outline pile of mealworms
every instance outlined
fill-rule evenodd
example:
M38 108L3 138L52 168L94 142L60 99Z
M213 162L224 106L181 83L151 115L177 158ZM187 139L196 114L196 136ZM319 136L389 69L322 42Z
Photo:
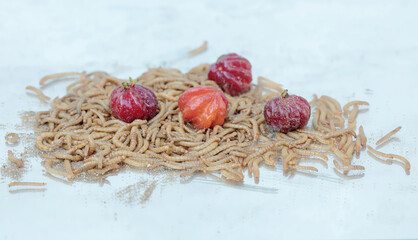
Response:
M335 159L333 163L336 169L343 174L347 174L351 171L364 171L364 166L352 163L353 156L366 147L367 139L361 125L356 133L357 125L356 120L360 106L368 105L368 102L356 101L350 102L342 108L336 100L327 96L315 97L310 104L314 109L312 120L312 128L307 127L286 134L273 132L266 126L263 111L266 102L281 93L282 86L259 76L257 85L252 85L249 91L239 96L233 97L226 94L229 104L224 124L210 129L198 130L184 122L177 102L180 95L189 88L200 85L214 86L219 89L216 83L207 78L209 65L202 64L185 73L175 69L158 68L150 69L137 79L138 83L148 87L157 94L159 113L150 120L136 120L131 123L125 123L113 117L109 105L109 101L112 90L126 80L117 79L104 72L54 74L41 79L40 85L56 78L72 76L78 80L67 87L67 93L64 97L52 99L50 111L37 112L35 130L38 134L35 147L47 153L41 155L47 172L70 179L81 173L105 174L127 164L131 167L151 169L159 167L182 171L181 176L189 176L199 172L221 175L225 179L240 181L244 179L244 170L256 178L260 177L260 165L264 164L273 166L281 162L284 171L318 171L317 167L302 164L306 159L313 158L327 166L328 156L332 155Z

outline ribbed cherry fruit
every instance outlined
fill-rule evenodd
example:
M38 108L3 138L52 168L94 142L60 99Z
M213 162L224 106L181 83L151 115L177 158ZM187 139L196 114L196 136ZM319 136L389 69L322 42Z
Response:
M210 80L214 80L223 90L232 96L236 96L249 89L252 78L251 70L252 66L248 60L234 53L230 53L232 54L223 55L218 58L217 62L211 65L209 70L208 77Z
M264 108L264 113L265 119L267 124L277 131L284 133L295 130L299 128L303 128L308 122L310 117L311 111L310 105L306 99L302 97L294 95L288 95L287 90L284 90L280 96L274 98L267 102Z
M178 101L178 105L183 116L183 120L186 122L190 122L195 128L200 129L204 129L218 125L223 125L225 117L227 112L228 102L223 92L219 90L212 86L197 86L191 88L186 91L180 96Z
M136 80L132 80L131 77L129 82L125 82L120 86L117 87L112 91L110 99L110 107L113 115L117 118L125 122L130 123L136 119L149 120L155 116L157 111L158 105L158 101L156 96L153 91L148 88L136 83Z

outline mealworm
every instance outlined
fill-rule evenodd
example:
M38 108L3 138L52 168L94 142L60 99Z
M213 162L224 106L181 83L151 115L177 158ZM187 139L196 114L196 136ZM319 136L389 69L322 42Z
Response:
M313 100L308 103L311 105L311 106L316 104L318 100L318 97L315 93L313 96Z
M123 162L131 166L136 167L146 167L153 163L153 161L138 161L128 158L126 159L124 159Z
M221 172L222 176L223 176L228 179L235 181L242 181L242 177L237 174L227 170L222 169L224 170L221 170Z
M212 166L204 168L207 171L217 171L223 169L238 167L240 166L240 164L234 163L221 163L223 164L219 164Z
M361 136L359 135L355 142L355 148L357 156L358 156L361 150Z
M364 101L352 101L343 106L344 113L348 115L351 111L349 111L349 107L350 107L354 105L369 105L369 103Z
M111 164L113 165L109 165L102 169L91 169L87 171L90 173L96 174L100 175L103 175L110 171L117 169L121 168L120 167L120 165L116 164Z
M293 165L292 165L291 168L301 170L305 170L318 172L318 169L314 167L310 166Z
M328 96L323 95L323 96L320 97L325 100L326 100L327 103L331 103L334 107L335 113L337 114L341 114L342 112L341 106L338 101Z
M14 144L18 142L19 140L19 135L15 133L7 133L9 134L5 135L5 140L10 144Z
M188 150L193 151L198 151L208 147L210 145L214 142L218 142L221 140L217 137L211 137L213 138L209 138L205 143L195 147L192 147Z
M292 152L292 153L286 155L285 153L285 157L286 156L283 161L283 169L285 169L285 170L289 168L289 162L293 159L297 157L298 155ZM282 154L283 156L283 153Z
M156 180L155 182L154 180L148 187L140 198L142 202L144 202L148 200L155 188L157 184Z
M367 143L367 137L365 135L363 128L363 126L360 126L359 129L359 133L361 141L362 148L363 147L365 147Z
M9 161L10 161L16 164L19 168L23 167L23 163L22 159L20 159L16 158L11 150L8 150L8 157Z
M339 161L334 160L333 162L336 168L341 171L359 170L365 170L364 166L358 165L354 165L342 166L337 162Z
M347 155L343 153L338 149L334 146L331 147L331 148L334 153L340 158L342 159L344 163L347 163L348 159L348 156Z
M347 135L343 135L339 143L338 144L338 149L342 150L341 149L343 148L347 141Z
M348 120L349 123L353 123L355 120L358 114L359 109L358 105L354 105L353 109L350 113Z
M348 133L352 131L352 128L349 127L349 128L337 130L329 133L325 134L324 138L327 139L333 137L342 135Z
M233 146L237 145L237 142L233 141L229 142L228 142L221 145L217 147L213 150L209 152L204 156L207 157L213 156L224 150Z
M280 93L283 91L282 86L284 85L279 84L264 77L260 76L257 79L259 85L268 88L273 89ZM276 92L275 94L277 94Z
M346 143L345 144L342 148L343 149L339 149L343 152L347 152L348 148L350 147L353 142L352 136L349 136Z
M26 89L32 91L37 94L38 97L42 100L47 101L51 99L50 97L45 96L43 92L39 89L32 86L27 86Z
M271 142L273 143L268 143L267 145L263 147L258 149L253 153L246 158L244 160L244 166L246 166L251 159L261 155L275 147L277 143Z
M353 155L355 147L355 142L353 142L349 147L346 152L346 156L347 155L349 159L351 159Z
M45 84L45 82L51 79L59 78L63 77L72 76L80 75L83 73L73 72L67 72L65 73L61 73L48 75L42 78L39 83L41 85Z
M68 179L72 179L74 177L74 173L73 173L70 161L67 159L65 159L64 162L64 167L66 171Z
M410 163L405 157L398 155L394 154L390 154L392 157L393 158L400 160L404 163L407 170L410 170L411 166L410 167Z
M259 178L260 176L259 163L260 163L265 159L261 158L257 158L259 159L254 160L253 164L253 168L254 176L255 178Z
M408 170L410 169L410 162L405 158L399 155L393 154L387 154L376 150L368 145L367 146L368 150L374 154L378 156L379 156L391 159L395 158L402 161L405 165Z
M244 158L248 156L248 154L242 152L234 151L230 151L229 154L239 157L243 157Z
M118 157L109 158L105 159L103 163L105 167L110 165L117 164L118 164L126 159L127 156L116 156Z
M392 136L398 132L401 128L401 126L400 126L396 128L385 135L375 143L377 144L375 145L379 145L390 138Z
M178 162L189 161L193 161L197 159L197 156L189 155L185 155L175 156L169 155L164 153L163 155L162 153L163 158L169 161Z
M205 50L206 50L208 43L207 41L204 41L202 45L195 49L188 52L189 55L193 55L203 52Z
M55 158L60 159L68 160L73 161L79 161L83 159L82 156L78 155L72 155L65 153L55 153L53 154Z
M246 131L248 135L252 135L251 132L251 131L247 126L240 124L238 124L226 123L222 126L227 127L239 129L242 129Z
M263 159L264 158L266 164L272 166L274 166L276 163L276 159L275 159L271 156L275 154L278 154L273 151L269 151L267 152L263 155Z
M213 150L219 145L218 142L213 142L208 145L208 146L203 149L199 151L192 151L191 150L190 155L195 156L201 156L206 154Z
M324 154L319 152L307 150L300 149L294 148L295 149L291 149L296 153L301 155L310 156L316 156L326 161L328 161L328 157Z
M12 182L7 186L11 187L18 186L44 186L47 184L43 182L42 183L36 182Z
M53 168L52 167L52 160L50 159L46 159L45 162L45 170L52 175L56 175L61 176L66 178L70 178L70 176L65 172L60 171Z

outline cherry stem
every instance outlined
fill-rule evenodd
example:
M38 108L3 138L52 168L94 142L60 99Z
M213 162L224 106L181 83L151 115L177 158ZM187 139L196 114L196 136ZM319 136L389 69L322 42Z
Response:
M288 96L288 90L286 89L282 91L281 96L283 98L287 98Z
M137 82L137 80L136 79L132 79L130 76L129 79L131 87L134 87Z
M129 77L129 82L123 82L122 85L124 88L125 89L132 87L134 87L137 82L137 80L135 79L131 79L133 78Z

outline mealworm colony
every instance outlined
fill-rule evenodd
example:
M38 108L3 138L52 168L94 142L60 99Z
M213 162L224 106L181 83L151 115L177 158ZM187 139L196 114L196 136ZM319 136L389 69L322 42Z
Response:
M42 155L47 172L71 179L76 175L85 172L93 174L105 174L124 165L149 169L160 167L183 171L182 176L192 175L197 172L210 173L217 173L230 180L243 181L245 171L256 178L260 177L260 165L264 164L274 166L280 161L284 171L319 171L316 167L301 164L306 157L315 157L325 162L329 160L329 156L335 156L333 163L336 169L346 175L351 171L363 171L364 167L354 163L353 156L366 148L367 140L362 126L357 130L356 118L360 108L369 103L361 101L350 102L342 107L336 100L327 96L316 97L309 103L313 109L313 115L311 121L312 128L307 127L287 133L273 132L266 126L263 114L263 108L266 102L281 93L282 86L265 78L259 78L258 85L252 84L249 90L238 96L226 95L229 105L224 123L208 129L197 129L183 121L183 117L178 105L179 96L189 88L201 85L214 87L221 90L215 82L208 79L209 64L202 64L185 73L175 69L155 68L148 71L138 78L137 82L153 90L158 98L158 114L150 120L136 120L130 123L122 122L113 116L109 107L109 99L112 91L124 81L113 77L104 72L55 74L41 79L41 85L51 79L66 76L79 76L79 80L68 86L66 97L52 99L51 110L36 113L36 130L39 134L35 144L37 148L48 153ZM403 157L391 154L383 155L368 146L372 153L385 157L398 159L404 162L406 170L410 168L409 162Z

